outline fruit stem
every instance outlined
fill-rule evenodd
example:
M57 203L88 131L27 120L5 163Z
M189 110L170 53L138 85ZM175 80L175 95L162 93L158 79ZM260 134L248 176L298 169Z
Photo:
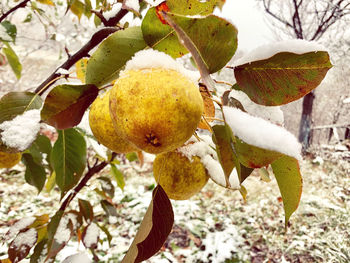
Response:
M219 84L223 84L227 85L231 87L233 86L233 84L223 81L219 81L214 79L214 82Z

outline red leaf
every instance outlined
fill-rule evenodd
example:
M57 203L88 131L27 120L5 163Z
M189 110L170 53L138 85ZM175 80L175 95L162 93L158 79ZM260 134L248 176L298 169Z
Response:
M162 14L162 11L168 12L169 11L169 7L167 5L166 1L163 2L156 7L156 14L160 21L164 24L168 24L166 20L164 18Z
M159 184L153 191L153 198L133 242L124 258L123 258L122 262L141 262L149 258L159 251L170 233L174 222L174 215L170 201L165 192Z
M11 242L8 251L8 256L12 263L15 263L20 261L26 257L31 249L36 243L37 242L38 234L36 230L32 228L26 228L28 229L21 230L14 240Z
M44 106L41 112L41 117L43 121L53 126L58 129L66 129L71 128L75 126L80 123L82 117L85 111L96 98L98 94L98 88L94 85L61 85L55 87L47 96L45 101Z

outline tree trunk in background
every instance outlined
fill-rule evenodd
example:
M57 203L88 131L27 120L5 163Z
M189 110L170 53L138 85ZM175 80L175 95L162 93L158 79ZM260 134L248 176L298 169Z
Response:
M271 18L272 26L284 32L288 35L294 38L314 41L320 39L329 29L334 27L340 21L345 21L344 19L350 17L350 0L328 0L324 1L308 0L309 1L301 0L261 0L264 9ZM303 103L302 114L299 129L299 140L302 144L304 153L307 150L311 143L312 137L312 113L313 103L315 96L313 92L311 92L303 98ZM338 25L338 32L342 32L344 27Z
M311 130L312 122L312 116L313 102L315 98L314 92L312 91L303 98L302 114L301 117L299 128L299 142L301 142L303 151L305 152L307 150L311 143L312 137L312 128Z

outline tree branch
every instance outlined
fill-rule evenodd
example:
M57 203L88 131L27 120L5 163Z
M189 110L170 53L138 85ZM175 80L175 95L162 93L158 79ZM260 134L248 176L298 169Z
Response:
M105 25L108 26L114 26L110 27L103 28L95 33L87 43L83 47L70 57L60 66L45 80L37 87L35 91L38 95L42 95L50 86L54 84L61 75L60 73L57 73L57 70L61 68L65 70L69 69L78 61L82 58L89 56L89 52L107 37L111 34L119 30L119 27L114 27L127 13L127 10L121 9L115 16L109 19Z
M25 7L30 0L25 0L21 2L20 3L9 10L0 17L0 22L1 22L9 15L18 9L21 8Z
M302 0L298 3L297 4L297 0L293 0L294 8L293 23L293 27L297 38L300 39L304 39L302 25L300 18L299 11L299 9L302 3Z
M103 169L112 161L113 161L117 154L113 152L112 155L111 160L107 162L108 161L101 162L101 163L97 165L97 163L92 167L88 169L88 171L83 178L75 188L74 186L74 188L65 199L62 204L59 210L64 212L70 203L75 197L79 192L87 183L92 177L94 175L99 172Z
M271 16L280 22L291 28L293 28L293 25L291 24L286 20L281 18L271 11L270 6L270 1L266 2L266 0L263 0L263 3L265 11Z
M331 14L324 20L322 21L321 22L318 27L311 39L312 40L314 40L319 39L328 28L346 14L342 8L340 8L340 6L343 1L344 0L340 0L339 2L334 5L333 6ZM326 10L324 15L323 18L325 18L328 10Z

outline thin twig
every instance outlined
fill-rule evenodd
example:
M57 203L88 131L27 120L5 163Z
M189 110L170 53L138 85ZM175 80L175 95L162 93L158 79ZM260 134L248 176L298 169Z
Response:
M231 87L233 86L233 84L223 81L221 81L213 79L215 83L219 84L223 84L227 85Z
M74 199L77 194L87 183L92 177L94 175L99 172L106 167L109 163L113 161L117 154L116 153L112 153L112 156L110 161L104 161L97 165L97 163L92 167L88 169L88 171L83 178L79 183L70 193L65 199L62 204L59 210L61 211L65 211L65 210L73 199Z
M94 48L107 37L111 34L119 30L119 27L106 27L94 33L90 40L79 50L74 54L67 58L67 60L60 66L45 80L36 88L35 93L41 95L52 85L56 82L55 79L61 75L56 71L61 68L67 70L71 68L74 64L84 57L88 57L90 51ZM127 14L127 10L122 9L113 17L108 20L107 26L114 26Z
M24 8L30 0L25 0L19 3L19 4L15 6L5 13L0 17L0 22L1 22L8 16L15 11L20 8Z
M95 33L87 43L79 50L73 55L71 56L60 66L44 81L36 88L35 92L41 95L53 84L56 82L55 79L61 76L61 74L56 71L61 68L67 70L71 68L74 64L84 57L88 57L89 55L88 53L101 42L108 36L118 30L118 28L103 28Z

